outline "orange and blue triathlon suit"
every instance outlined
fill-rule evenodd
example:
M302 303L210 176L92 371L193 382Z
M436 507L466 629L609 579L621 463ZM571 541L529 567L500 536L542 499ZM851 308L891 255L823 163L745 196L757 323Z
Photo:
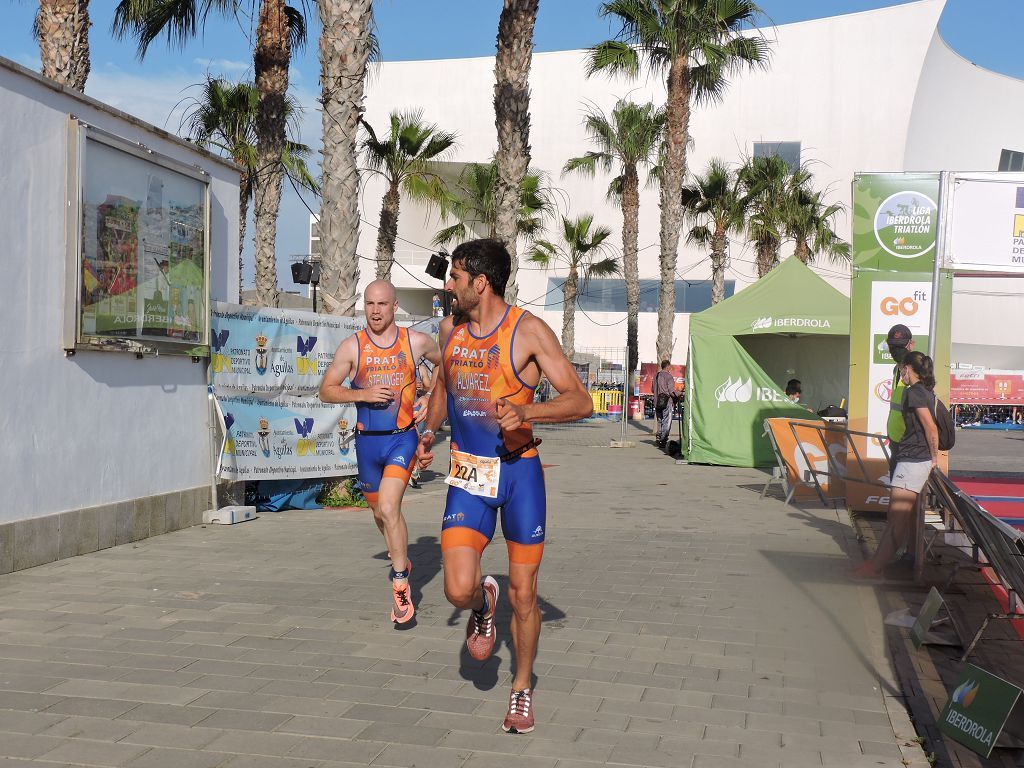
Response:
M413 413L416 391L416 371L409 330L396 327L396 340L388 347L380 347L364 332L356 332L358 352L355 372L351 378L351 389L362 389L380 386L390 387L395 397L388 403L356 403L357 419L355 442L358 461L358 481L368 502L375 503L382 478L395 477L408 483L418 442Z
M511 432L502 432L497 421L496 402L501 397L513 404L524 405L534 402L534 388L522 380L513 360L516 332L526 312L510 305L498 326L485 336L475 337L467 323L455 326L442 351L443 374L447 392L447 411L452 431L452 450L499 460L500 469L495 496L474 494L460 487L449 487L442 527L442 550L467 545L481 553L493 537L500 509L502 530L507 543L510 563L539 564L543 553L546 519L546 497L542 467L531 425L525 424Z

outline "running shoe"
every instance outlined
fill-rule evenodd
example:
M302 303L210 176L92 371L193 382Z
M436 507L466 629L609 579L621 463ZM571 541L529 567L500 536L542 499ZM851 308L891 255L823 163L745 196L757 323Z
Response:
M513 690L510 695L508 711L501 727L504 732L522 734L529 733L534 730L534 714L532 704L532 690L526 689L518 691Z
M486 661L492 653L495 644L496 636L494 617L499 591L498 585L495 579L488 575L483 578L481 586L484 591L489 609L487 613L472 611L467 627L466 645L471 656L478 661Z
M409 622L413 618L415 610L412 602L409 583L407 579L400 582L392 580L393 596L393 603L391 611L391 621L402 624ZM407 560L407 571L411 574L412 567L411 562Z

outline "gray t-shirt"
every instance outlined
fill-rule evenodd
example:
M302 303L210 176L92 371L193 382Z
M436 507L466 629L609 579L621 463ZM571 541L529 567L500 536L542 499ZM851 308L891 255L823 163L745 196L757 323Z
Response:
M909 387L905 390L903 399L902 412L906 430L904 436L897 445L895 455L896 461L931 461L931 454L924 429L916 412L916 408L925 408L931 411L935 400L935 395L920 382Z
M664 392L665 393L671 395L675 393L675 380L673 374L667 370L660 370L656 376L654 382L653 391L655 396Z

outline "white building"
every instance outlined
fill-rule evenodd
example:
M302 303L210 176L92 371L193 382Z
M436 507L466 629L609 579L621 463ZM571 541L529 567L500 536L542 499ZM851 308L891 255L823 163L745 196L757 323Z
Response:
M5 279L0 292L4 332L0 353L4 373L3 444L0 448L0 480L5 502L0 510L0 574L194 525L210 505L212 472L205 357L191 357L190 347L208 341L203 289L185 279L196 260L195 272L213 300L238 301L238 167L172 135L0 57L0 205ZM128 326L156 324L159 319L167 326L130 335ZM113 317L120 334L96 327ZM105 282L116 271L119 290ZM147 296L142 310L136 302L135 296Z
M721 104L696 108L691 119L692 147L687 157L690 170L702 173L713 156L738 164L743 158L777 149L812 164L818 185L829 190L830 201L849 205L855 172L1020 170L1024 157L1024 82L980 69L950 50L936 28L945 0L921 0L883 9L780 26L762 31L772 44L771 67L735 77ZM661 77L631 81L584 76L585 51L537 53L531 71L531 126L532 166L546 172L562 192L564 214L594 213L597 222L611 228L620 244L621 213L604 199L609 179L559 175L565 161L590 149L581 121L586 110L596 107L609 113L618 98L664 103L664 85ZM374 126L385 126L389 111L420 107L426 119L459 134L456 162L488 162L496 147L493 108L493 58L383 63L368 85L366 119ZM1021 350L1001 351L997 347L1015 343L1008 329L1024 325L1024 304L1013 281L957 281L954 324L954 360L1024 368ZM404 310L425 315L436 283L422 273L439 223L413 203L403 199L394 278ZM625 345L624 294L612 285L593 285L576 316L577 348ZM703 252L680 245L675 361L684 362L690 312L705 307L710 300L708 260ZM560 293L550 281L560 273L520 264L520 299L557 329L561 322ZM658 279L658 192L654 188L642 191L640 221L640 278ZM372 278L382 182L370 177L362 198L361 287ZM655 359L656 292L648 282L641 297L640 360ZM751 248L734 241L727 278L735 290L741 290L756 278ZM849 294L849 269L827 263L818 264L820 274ZM838 232L849 240L849 217L837 221ZM993 338L993 327L1007 328L1003 337Z

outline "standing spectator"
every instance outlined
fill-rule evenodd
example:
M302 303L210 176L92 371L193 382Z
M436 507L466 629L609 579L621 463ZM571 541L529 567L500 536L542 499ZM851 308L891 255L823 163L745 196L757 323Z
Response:
M903 401L906 388L901 379L900 368L907 354L914 349L912 333L906 325L896 324L889 329L887 339L888 350L895 363L892 376L889 412L886 428L886 432L889 439L889 474L891 478L895 470L899 443L903 439L906 429L903 411Z
M444 315L443 309L439 295L436 292L432 297L432 317L443 317Z
M923 490L939 458L939 442L938 429L935 421L934 368L932 359L918 351L905 354L899 369L905 392L902 402L901 414L905 427L895 454L896 466L891 476L887 523L873 557L860 564L851 575L854 580L865 582L877 582L883 579L884 569L900 551L908 547L914 535L918 496Z
M661 363L661 369L654 378L653 391L655 399L655 413L657 421L656 443L658 447L664 449L671 431L672 422L677 396L675 389L675 380L673 374L669 371L670 361L665 359Z

